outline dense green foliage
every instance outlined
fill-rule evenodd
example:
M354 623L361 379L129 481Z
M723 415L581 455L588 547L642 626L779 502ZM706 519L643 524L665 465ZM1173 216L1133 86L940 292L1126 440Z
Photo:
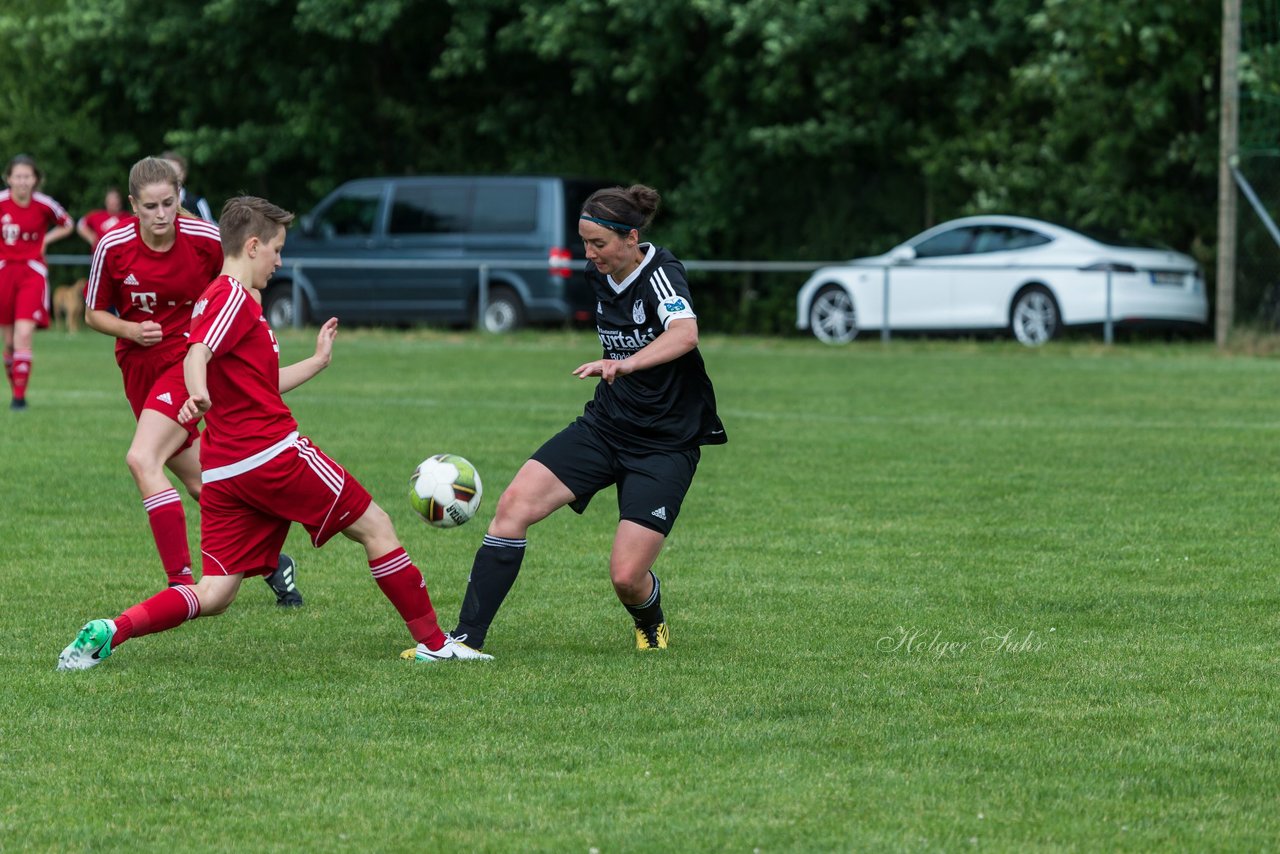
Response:
M370 578L361 548L340 538L315 551L296 527L290 540L307 606L282 614L263 583L250 579L228 614L130 641L92 672L55 673L56 654L87 618L110 616L155 590L163 577L124 457L132 422L106 338L50 332L42 341L29 412L0 411L6 502L0 517L0 665L7 711L0 719L0 851L798 851L1261 851L1280 839L1275 504L1280 360L1221 355L1211 345L1115 348L1059 342L1033 352L1012 343L857 342L839 350L808 341L705 335L703 347L731 442L709 449L659 565L673 646L662 656L638 655L608 581L607 558L617 512L609 490L580 517L564 509L533 528L522 572L490 635L485 665L416 667L396 659L408 633ZM304 431L355 473L392 516L445 621L457 614L472 557L502 489L529 453L576 412L593 387L568 373L600 346L592 334L445 335L364 331L340 334L332 367L288 396ZM435 451L461 451L479 467L488 493L476 520L442 532L416 521L405 497L412 466ZM314 336L283 332L284 360L309 354Z
M520 171L595 175L651 183L665 193L667 207L655 236L687 258L832 259L882 251L928 224L968 212L1017 213L1194 253L1212 271L1216 194L1218 10L1217 4L1139 0L654 0L641 4L611 0L187 0L159 4L138 0L12 0L0 14L0 34L9 48L0 59L0 152L30 150L48 167L50 192L74 208L85 209L140 155L177 145L193 159L190 182L216 202L246 190L303 210L343 179L375 173ZM734 321L768 329L790 304L782 297L765 314L738 312ZM794 293L795 279L773 286Z

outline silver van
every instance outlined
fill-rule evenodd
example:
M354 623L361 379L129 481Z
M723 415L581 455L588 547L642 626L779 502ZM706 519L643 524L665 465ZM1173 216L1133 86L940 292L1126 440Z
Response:
M298 312L303 322L335 316L346 322L377 324L475 325L478 320L491 332L509 331L523 325L590 321L596 305L582 274L586 259L577 230L578 214L590 193L615 183L546 176L408 176L358 179L343 184L325 198L289 232L283 264L264 293L265 314L273 327L291 326ZM491 261L488 300L483 319L477 316L481 261ZM406 263L365 266L365 261L435 262L425 268ZM503 268L501 261L524 261L519 267ZM295 280L302 304L295 304ZM457 260L457 268L437 263Z

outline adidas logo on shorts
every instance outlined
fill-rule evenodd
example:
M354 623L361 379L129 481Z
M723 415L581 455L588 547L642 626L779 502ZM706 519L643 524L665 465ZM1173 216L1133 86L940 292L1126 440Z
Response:
M667 518L667 514L665 506L662 506L651 512L651 515L666 522Z
M170 392L165 392L157 396L157 399L167 404L172 405L172 398Z

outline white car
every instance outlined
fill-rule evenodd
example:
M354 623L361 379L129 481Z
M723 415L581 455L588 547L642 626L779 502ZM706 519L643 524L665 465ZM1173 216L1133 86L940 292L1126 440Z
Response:
M1208 301L1202 274L1193 258L1173 251L1108 245L1057 225L1029 218L990 215L963 218L937 225L884 254L818 269L800 289L797 299L797 327L828 343L846 343L864 330L927 331L1008 330L1024 345L1037 346L1053 338L1065 326L1104 324L1108 315L1108 278L1110 282L1110 316L1113 323L1203 327L1208 321Z

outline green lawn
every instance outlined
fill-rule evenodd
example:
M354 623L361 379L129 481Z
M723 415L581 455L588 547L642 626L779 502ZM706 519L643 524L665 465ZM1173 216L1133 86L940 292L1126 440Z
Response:
M563 510L533 529L522 575L489 637L492 664L422 667L397 660L409 637L370 579L361 548L340 538L316 552L296 529L290 541L307 607L280 613L262 582L249 582L229 614L131 642L89 673L55 673L56 655L88 618L113 617L163 583L142 508L122 459L133 427L106 339L91 333L40 336L28 413L0 412L0 622L4 713L0 729L0 850L628 851L1263 850L1280 840L1280 605L1275 576L1280 458L1280 359L1217 355L1208 344L1117 346L1072 341L1031 352L1006 342L869 341L832 349L809 341L711 338L702 343L731 443L710 449L659 566L673 648L640 656L608 582L607 555L616 518L611 494L598 498L584 518ZM502 340L468 334L343 331L332 368L289 396L304 432L356 474L391 515L451 628L473 555L501 490L536 446L571 419L592 389L569 372L599 351L589 334L529 333ZM487 495L476 521L439 532L416 521L406 499L408 474L422 457L441 451L465 454L482 472ZM309 353L312 335L283 334L287 362Z

